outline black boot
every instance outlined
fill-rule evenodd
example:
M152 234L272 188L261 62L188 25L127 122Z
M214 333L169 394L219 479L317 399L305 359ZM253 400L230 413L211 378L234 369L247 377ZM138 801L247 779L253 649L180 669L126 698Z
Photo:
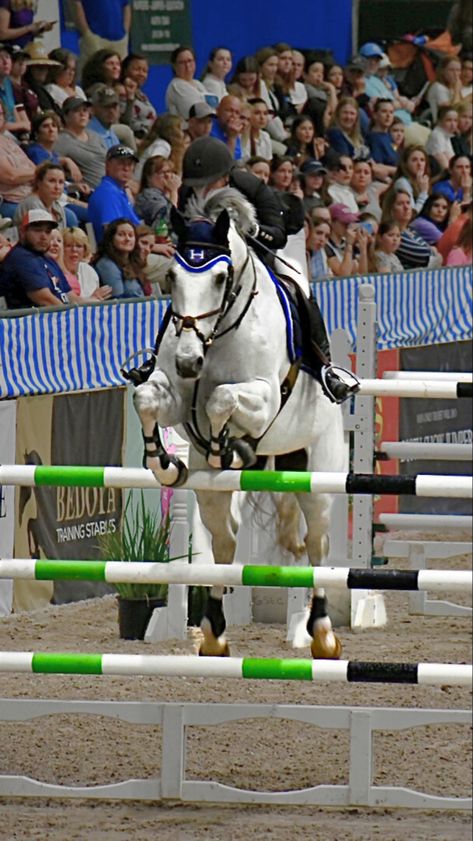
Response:
M310 338L312 351L311 357L316 363L315 369L325 394L332 402L341 403L350 397L360 389L355 376L341 368L332 366L330 345L324 321L319 307L312 295L308 302L307 312L309 317ZM347 380L343 379L345 374L349 376Z

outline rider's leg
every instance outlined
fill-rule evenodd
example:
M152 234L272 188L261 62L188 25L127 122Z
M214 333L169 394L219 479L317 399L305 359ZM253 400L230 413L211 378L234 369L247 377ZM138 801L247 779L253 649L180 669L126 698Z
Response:
M330 344L323 317L315 298L311 295L307 309L312 356L316 365L316 373L318 374L325 392L332 401L340 403L352 396L358 389L355 378L351 376L347 382L343 380L341 374L333 369L332 365Z

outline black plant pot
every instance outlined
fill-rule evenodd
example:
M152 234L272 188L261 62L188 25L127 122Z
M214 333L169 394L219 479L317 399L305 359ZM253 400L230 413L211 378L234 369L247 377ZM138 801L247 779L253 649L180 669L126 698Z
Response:
M118 613L120 638L127 640L143 640L145 635L146 629L149 621L155 608L165 606L166 602L161 598L135 599L126 599L118 596Z

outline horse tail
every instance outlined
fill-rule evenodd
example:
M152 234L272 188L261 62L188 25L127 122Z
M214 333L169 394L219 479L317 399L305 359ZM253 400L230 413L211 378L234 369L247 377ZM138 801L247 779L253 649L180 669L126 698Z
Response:
M296 558L300 558L306 550L305 545L301 537L301 511L297 501L295 495L291 493L284 493L282 494L274 494L273 497L276 509L276 520L277 542L279 546L293 554Z

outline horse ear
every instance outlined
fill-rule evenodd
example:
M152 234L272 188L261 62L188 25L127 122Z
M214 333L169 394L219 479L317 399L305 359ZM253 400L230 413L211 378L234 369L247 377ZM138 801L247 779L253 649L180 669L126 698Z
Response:
M216 221L214 229L214 237L216 242L224 245L228 247L228 233L230 225L230 217L227 210L225 208L219 215Z
M186 224L184 216L172 205L170 213L170 219L171 225L173 230L177 235L179 242L182 242L186 240Z

